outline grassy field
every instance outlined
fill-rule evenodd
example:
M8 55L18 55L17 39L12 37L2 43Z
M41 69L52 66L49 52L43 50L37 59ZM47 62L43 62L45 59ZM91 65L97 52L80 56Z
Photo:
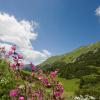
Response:
M75 90L77 90L79 85L79 81L81 80L77 79L73 79L65 80L67 79L57 77L57 80L61 82L63 84L65 92L64 92L63 96L66 97L74 96Z

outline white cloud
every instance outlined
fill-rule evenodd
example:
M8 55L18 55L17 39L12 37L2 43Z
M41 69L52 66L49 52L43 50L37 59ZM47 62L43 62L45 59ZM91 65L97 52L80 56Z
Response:
M50 56L50 54L46 55L48 54L44 52L38 52L40 51L25 49L27 50L22 49L21 51L22 51L25 56L24 55L25 59L25 62L30 61L34 60L32 61L36 64L38 64L46 59Z
M35 31L36 26L37 28L37 23L33 21L21 20L20 21L16 19L13 15L10 15L6 13L0 13L0 45L2 44L6 46L7 47L8 47L12 44L16 44L18 46L18 50L23 53L25 57L25 61L33 61L33 63L38 64L45 60L46 59L50 56L50 54L47 50L43 50L42 52L34 50L31 43L31 40L35 40L36 39L38 35Z
M100 5L95 11L96 15L99 16L100 16Z
M43 52L46 56L50 56L51 54L49 51L44 49Z

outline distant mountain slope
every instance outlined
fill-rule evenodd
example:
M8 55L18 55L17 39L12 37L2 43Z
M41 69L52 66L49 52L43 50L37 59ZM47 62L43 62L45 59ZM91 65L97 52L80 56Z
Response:
M51 64L55 62L62 61L66 63L70 63L74 62L75 59L81 55L86 53L90 51L93 51L99 48L100 48L100 41L99 41L95 43L93 43L91 44L86 46L82 46L68 53L62 54L64 55L53 56L49 58L38 66L43 66L47 64Z
M30 64L26 64L23 69L24 70L31 71L31 67Z

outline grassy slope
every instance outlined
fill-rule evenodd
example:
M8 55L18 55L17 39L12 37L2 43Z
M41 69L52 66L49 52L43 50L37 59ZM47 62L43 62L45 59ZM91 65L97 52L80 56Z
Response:
M59 61L63 61L68 63L73 61L74 59L78 57L82 54L89 52L87 51L92 51L96 49L96 48L100 48L100 41L98 42L97 42L93 44L91 44L87 46L81 46L81 47L76 49L71 52L61 55L55 56L53 56L49 58L41 64L40 65L42 66L46 64L52 64L54 62Z

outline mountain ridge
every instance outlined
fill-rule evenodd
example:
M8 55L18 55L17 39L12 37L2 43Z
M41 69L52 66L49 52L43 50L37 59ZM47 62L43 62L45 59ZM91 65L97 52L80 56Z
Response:
M89 45L84 46L80 46L80 47L73 50L72 51L67 53L54 56L51 57L47 59L47 60L37 66L43 66L47 64L51 64L57 61L63 61L67 63L70 63L75 59L81 55L86 53L90 51L93 51L99 48L100 48L100 41L97 41L97 42L89 44Z

